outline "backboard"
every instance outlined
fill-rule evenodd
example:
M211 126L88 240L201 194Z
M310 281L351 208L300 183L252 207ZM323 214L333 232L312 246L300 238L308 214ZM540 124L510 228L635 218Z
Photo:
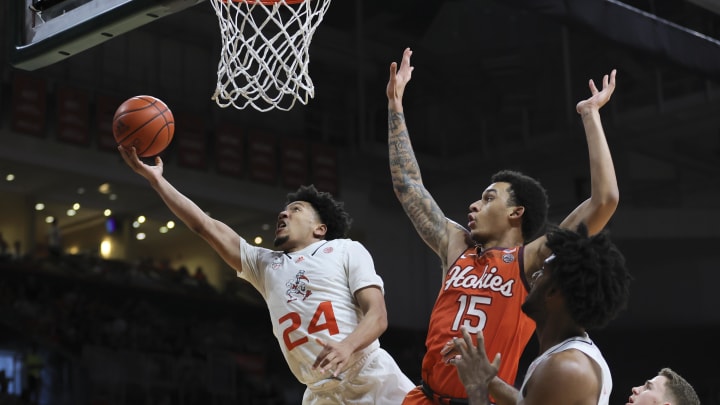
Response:
M14 30L10 52L10 62L14 67L25 70L35 70L60 61L145 24L203 2L203 0L13 0L8 2L7 24Z

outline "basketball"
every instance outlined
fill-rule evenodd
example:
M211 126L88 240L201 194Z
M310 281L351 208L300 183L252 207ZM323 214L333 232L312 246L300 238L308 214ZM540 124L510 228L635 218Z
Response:
M145 95L140 95L131 98L122 103L117 109L114 115L112 127L114 137L117 143L127 148L135 147L138 156L147 157L159 154L170 144L174 134L174 116L166 104L156 97Z

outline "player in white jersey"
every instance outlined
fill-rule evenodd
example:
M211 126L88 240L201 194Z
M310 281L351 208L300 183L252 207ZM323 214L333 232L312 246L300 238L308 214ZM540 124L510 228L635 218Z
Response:
M536 368L554 355L569 350L576 350L582 353L594 361L599 369L601 374L601 389L599 397L597 400L597 405L608 405L610 395L612 388L612 379L609 367L598 347L594 343L586 333L582 336L575 336L567 339L559 343L548 349L535 359L529 366L519 393L521 402L524 400L527 384Z
M135 149L119 147L122 157L131 168L146 179L176 216L211 245L218 254L235 270L237 275L249 281L262 295L267 303L275 335L290 368L299 381L307 385L302 404L322 405L327 404L398 404L415 385L404 375L390 355L380 347L378 337L388 328L382 280L376 273L370 253L359 243L346 238L351 220L342 203L334 200L330 194L317 191L314 186L302 187L295 193L288 194L287 206L278 216L274 246L279 250L271 250L250 245L227 225L212 218L175 188L162 176L163 168L162 160L156 156L154 167L143 163L137 156Z
M586 329L602 328L627 305L631 277L625 265L624 257L610 240L606 231L589 237L583 224L577 233L563 228L548 232L546 246L552 253L532 278L530 291L522 307L523 311L536 322L536 332L542 354L530 366L520 392L506 384L501 395L492 394L498 405L520 404L529 405L546 404L607 405L612 385L610 371L601 353L587 335ZM448 356L447 361L455 365L469 396L469 404L489 404L488 386L496 377L500 361L500 354L490 363L485 351L482 335L478 334L477 343L473 343L468 331L463 331L463 340L456 339L454 343L461 354Z

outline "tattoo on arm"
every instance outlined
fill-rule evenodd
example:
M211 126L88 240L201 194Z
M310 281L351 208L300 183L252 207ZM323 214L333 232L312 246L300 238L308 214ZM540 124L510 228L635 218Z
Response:
M388 125L389 131L388 136L390 169L394 190L403 208L422 238L441 256L446 249L446 219L443 213L423 184L419 167L410 140L403 112L390 111Z

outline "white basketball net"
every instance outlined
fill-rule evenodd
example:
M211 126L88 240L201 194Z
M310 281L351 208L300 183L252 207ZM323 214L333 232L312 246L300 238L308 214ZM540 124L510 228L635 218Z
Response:
M210 0L219 21L222 40L222 47L218 69L218 79L216 89L212 98L222 109L231 105L238 109L243 109L249 105L260 111L267 111L275 108L285 111L291 110L297 100L304 105L314 96L314 88L309 72L309 47L314 33L330 4L330 0L306 0L291 5L282 0L270 5L263 4L258 0L243 1L231 0Z

